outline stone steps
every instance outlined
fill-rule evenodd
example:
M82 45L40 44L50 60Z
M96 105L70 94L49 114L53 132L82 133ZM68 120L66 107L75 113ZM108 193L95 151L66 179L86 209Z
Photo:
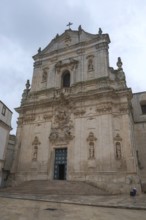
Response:
M84 182L78 181L69 181L55 180L51 181L45 180L32 180L34 181L30 181L24 182L18 186L13 187L9 188L1 189L0 192L12 193L21 194L31 194L35 195L39 194L44 195L107 195L107 192L105 192L98 188L90 185Z

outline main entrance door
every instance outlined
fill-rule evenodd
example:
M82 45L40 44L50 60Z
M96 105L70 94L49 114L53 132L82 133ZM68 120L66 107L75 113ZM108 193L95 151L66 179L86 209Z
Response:
M66 178L67 162L67 148L62 148L58 149L55 149L55 157L54 172L54 179L61 180L65 180Z

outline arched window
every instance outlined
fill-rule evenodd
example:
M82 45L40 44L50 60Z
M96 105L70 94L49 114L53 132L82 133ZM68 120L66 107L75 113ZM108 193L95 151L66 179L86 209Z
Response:
M67 70L63 73L62 78L62 87L70 87L70 72Z

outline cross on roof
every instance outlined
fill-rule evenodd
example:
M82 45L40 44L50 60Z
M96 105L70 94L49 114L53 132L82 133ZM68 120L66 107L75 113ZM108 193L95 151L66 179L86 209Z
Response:
M70 27L70 26L74 23L69 22L66 26L68 26L70 30Z

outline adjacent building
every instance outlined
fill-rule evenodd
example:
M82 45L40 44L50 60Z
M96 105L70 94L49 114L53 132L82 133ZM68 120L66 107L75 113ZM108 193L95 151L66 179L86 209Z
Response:
M9 111L9 109L1 100L0 103L0 186L2 186L3 172L4 164L5 160L5 156L7 145L8 145L9 133L11 129L11 123L12 113L10 109Z
M5 157L3 169L3 173L2 186L5 187L10 185L10 181L8 181L9 179L10 174L10 170L11 170L14 158L15 146L16 140L16 136L11 134L10 133L7 146L5 152Z
M125 76L120 57L117 58L117 69L110 67L108 50L110 42L109 34L103 34L101 28L97 34L86 33L80 25L77 31L69 29L59 36L58 34L43 50L39 49L37 54L33 57L34 61L34 68L31 86L28 79L24 93L23 91L21 106L15 109L19 113L17 133L17 139L15 157L12 170L13 178L16 184L28 180L70 180L87 181L113 193L120 192L129 192L130 188L134 186L140 191L141 189L140 181L144 171L140 170L138 158L142 157L142 152L145 147L143 143L140 148L141 140L137 138L137 130L142 128L146 124L138 124L136 120L140 120L140 118L136 119L136 111L133 121L132 103L131 101L133 96L131 89L127 87ZM145 168L145 160L140 165ZM136 102L134 100L133 106L135 109ZM142 142L145 140L144 133Z
M134 127L134 131L136 150L136 154L137 156L139 173L141 181L142 186L142 190L146 192L146 92L142 92L138 93L134 93L133 96L132 101L133 111Z

